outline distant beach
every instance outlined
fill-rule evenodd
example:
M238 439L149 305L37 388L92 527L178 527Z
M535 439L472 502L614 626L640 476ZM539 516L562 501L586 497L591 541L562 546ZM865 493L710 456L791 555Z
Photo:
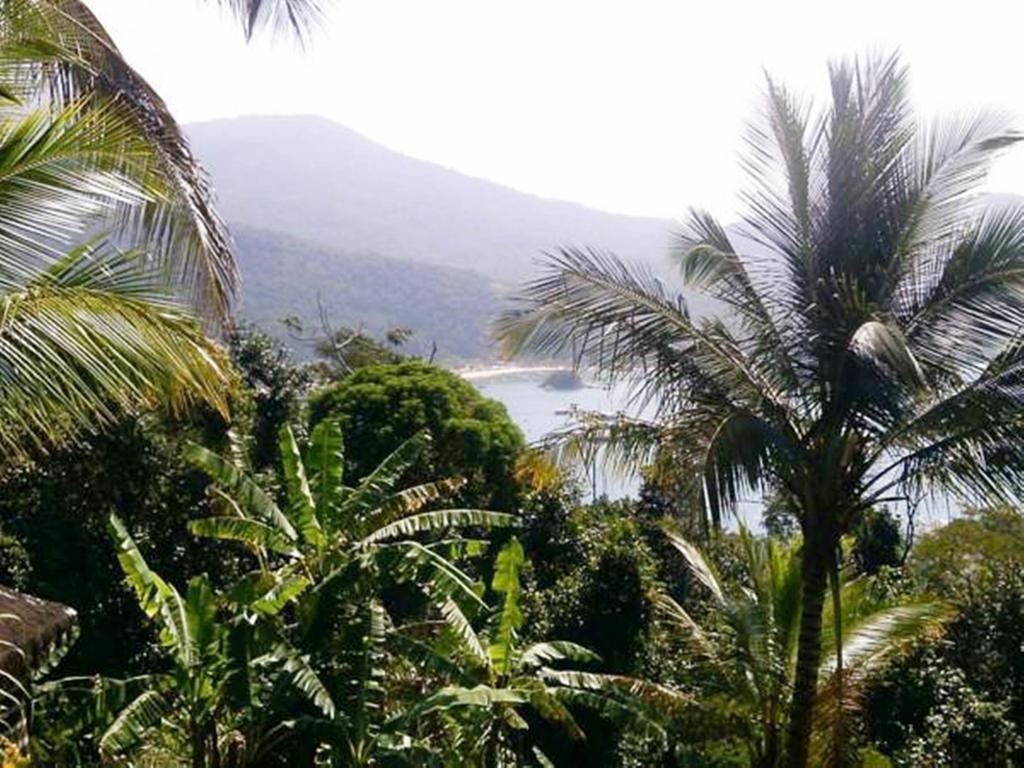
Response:
M470 367L453 369L453 372L467 380L473 381L491 379L511 375L544 374L572 370L570 366L558 365L518 366L513 365L492 365L484 367Z

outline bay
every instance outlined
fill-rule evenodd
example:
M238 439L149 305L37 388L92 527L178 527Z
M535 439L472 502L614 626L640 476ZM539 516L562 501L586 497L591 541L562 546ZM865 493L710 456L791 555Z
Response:
M504 404L511 418L522 430L528 442L535 443L550 433L571 426L570 411L574 408L611 414L628 409L628 392L622 387L606 388L590 384L577 389L560 389L543 386L545 381L555 368L549 367L484 369L461 372L481 393ZM606 495L611 500L637 496L640 484L638 477L610 472L600 465L585 477L578 471L580 483L588 496ZM926 499L918 511L917 525L925 531L959 516L959 505L947 497ZM764 505L760 497L740 501L735 517L756 529L761 529L761 514ZM906 507L902 503L889 505L899 519L906 520Z
M543 386L552 372L552 368L533 368L497 369L464 372L464 376L483 394L504 404L511 418L522 430L529 443L535 443L552 432L562 430L571 425L570 412L575 409L613 414L628 407L628 394L623 387L607 388L589 384L573 389L561 389ZM579 479L589 495L604 495L611 499L618 499L637 495L640 483L638 478L607 471L598 465L593 473Z

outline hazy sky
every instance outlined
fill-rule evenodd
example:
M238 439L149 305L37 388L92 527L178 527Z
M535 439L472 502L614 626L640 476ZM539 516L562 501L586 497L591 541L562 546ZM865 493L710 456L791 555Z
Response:
M158 88L182 122L250 114L316 113L336 120L394 149L524 190L619 212L676 216L695 203L729 217L741 178L736 162L744 121L756 106L764 69L806 92L822 91L827 59L872 49L899 47L912 67L914 99L924 113L997 106L1024 120L1024 62L1020 53L1024 2L889 0L798 1L641 0L334 0L332 13L304 52L285 41L261 39L247 46L235 25L212 5L192 0L88 0L132 63ZM1024 151L1003 160L991 184L994 190L1024 193Z

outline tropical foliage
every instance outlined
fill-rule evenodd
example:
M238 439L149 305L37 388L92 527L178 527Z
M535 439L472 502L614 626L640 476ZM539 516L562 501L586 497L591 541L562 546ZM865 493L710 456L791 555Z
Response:
M625 381L656 414L649 422L613 418L590 424L582 442L601 441L629 460L686 468L696 478L713 521L748 492L783 493L804 534L801 633L788 737L789 765L802 768L808 761L827 580L834 580L840 539L872 505L938 492L984 500L1014 499L1024 477L1024 455L1017 436L1024 412L1018 389L1024 297L1020 289L1024 212L1020 205L980 206L978 192L993 156L1021 138L1003 119L989 115L923 126L913 119L907 97L907 69L896 56L837 64L830 69L831 103L816 111L773 80L767 81L764 119L749 132L747 213L739 230L728 231L707 212L694 211L677 243L676 256L685 285L720 302L729 318L691 318L685 300L643 269L629 267L611 254L566 248L549 260L547 273L526 287L526 306L507 314L498 329L509 351L572 352L609 378Z
M4 200L0 254L0 294L4 308L0 337L2 422L0 444L8 457L23 458L88 429L111 425L120 415L167 404L181 411L198 400L224 410L231 381L222 352L204 336L195 316L214 324L226 319L238 277L226 230L213 205L211 188L178 126L157 93L122 57L114 42L86 4L77 0L8 0L0 5L0 195ZM261 26L286 26L302 36L321 8L316 0L232 0L222 3L238 16L248 36Z
M456 684L445 687L410 712L416 718L439 711L453 717L460 724L460 739L464 741L459 762L491 767L518 765L535 758L542 765L552 764L541 748L530 740L527 712L549 723L571 740L580 740L587 737L570 710L570 705L591 708L613 718L639 722L658 730L665 714L688 704L688 698L681 693L634 678L586 671L585 666L601 660L595 653L575 643L564 641L543 641L522 645L519 635L525 620L520 606L521 588L519 572L526 562L522 545L513 537L497 555L491 587L501 600L482 634L472 637L468 645L472 653L457 673ZM566 669L566 664L584 665L584 669Z
M109 238L87 240L111 217L127 221L152 217L145 211L164 195L151 148L135 136L128 117L118 105L94 106L79 102L55 113L45 109L25 111L15 106L0 107L0 163L4 168L0 189L4 199L4 237L0 247L0 290L5 308L0 334L0 357L4 362L0 398L5 415L0 440L8 456L16 458L66 439L81 430L110 424L121 414L164 404L179 412L202 400L224 411L232 377L223 354L205 337L187 309L169 291L186 273L168 282L171 251L154 261L150 250L126 250ZM195 275L193 265L177 261L174 268ZM121 226L115 232L128 238Z
M221 765L236 766L257 762L260 752L275 742L287 725L245 722L261 709L254 671L267 667L286 677L294 677L294 686L316 705L326 706L316 682L295 651L263 619L273 617L285 603L253 593L251 601L237 606L227 622L217 618L225 598L216 596L206 576L190 579L184 596L149 568L129 533L115 516L109 522L122 568L144 614L158 623L161 644L172 661L171 671L132 680L130 686L140 691L123 707L99 740L100 754L108 760L134 754L140 761L170 764L186 762L196 768ZM261 680L267 690L274 687L275 679Z
M770 750L784 750L789 695L795 670L801 543L722 533L699 549L677 533L666 540L660 515L691 519L658 500L581 507L571 487L531 492L519 535L526 548L500 531L512 519L492 513L451 517L441 503L458 482L434 481L434 492L404 487L401 468L430 446L426 435L417 436L364 482L349 485L342 479L348 443L335 421L326 420L302 441L283 428L279 445L286 459L257 473L249 469L244 440L222 443L221 454L192 445L185 453L215 479L208 501L193 495L195 539L173 538L137 512L114 540L132 583L149 583L208 636L183 670L159 609L146 621L155 631L126 633L114 664L101 661L102 643L73 663L73 674L104 666L109 677L78 676L36 684L34 752L44 763L95 764L104 744L110 758L190 763L197 754L225 765L350 765L403 762L420 765L557 764L767 765ZM813 733L815 754L834 755L840 742L849 761L881 750L908 765L933 747L959 756L990 738L1007 746L993 755L1014 755L1013 652L1013 591L1004 579L978 595L981 574L964 571L965 592L919 579L936 570L918 564L947 552L928 535L915 545L900 578L884 569L875 577L861 577L852 544L844 553L841 597L844 674L842 742L836 738L833 620L827 607ZM1005 510L971 523L985 535L959 534L993 550L996 564L1014 534L1014 513ZM477 536L489 522L502 545L493 568L475 556L488 548ZM107 614L117 627L147 615L136 607ZM27 548L30 580L45 546L30 539ZM162 717L147 722L146 702L160 702ZM65 537L77 526L71 515L58 525ZM156 576L151 557L175 577ZM144 496L117 505L129 512ZM104 625L91 622L86 633L104 632ZM946 597L943 605L927 595L936 590ZM897 701L895 723L884 713ZM259 405L276 413L275 399Z
M710 597L711 610L707 622L699 622L667 593L660 598L664 620L674 626L704 678L704 695L699 702L715 725L709 730L718 747L738 741L745 746L751 766L769 768L778 764L784 754L789 702L796 669L800 612L801 560L799 540L785 544L756 538L742 526L739 535L743 580L740 590L731 590L699 549L670 528L668 537L685 562L690 574ZM815 764L841 763L830 753L839 737L837 715L856 709L865 682L903 649L907 641L938 630L950 616L950 609L942 603L922 600L896 602L878 593L869 579L843 579L840 589L841 616L827 615L822 639L824 658L818 672L818 708L814 725L818 752ZM836 652L843 648L844 669L836 669ZM843 702L837 699L841 674Z
M245 543L261 566L237 587L263 596L275 606L296 601L294 631L299 646L325 671L322 719L309 724L332 749L332 760L339 765L365 765L381 753L406 749L387 724L388 709L376 681L391 662L389 646L401 616L389 611L385 599L388 588L414 585L437 618L457 637L472 644L474 637L463 604L481 603L471 578L456 566L449 556L479 548L474 542L444 537L433 543L419 541L420 534L514 524L515 518L506 514L469 509L427 508L459 486L460 480L440 480L399 489L398 482L429 446L430 436L422 432L402 444L354 487L343 484L343 436L338 423L327 419L313 429L307 451L301 452L289 425L281 432L281 456L287 504L282 508L232 462L197 446L189 453L193 462L210 474L226 503L226 514L192 521L191 530L197 535Z
M728 230L707 213L693 211L674 251L685 285L714 299L724 314L699 318L658 279L603 252L563 249L497 329L508 350L562 354L632 388L640 419L580 413L577 426L546 441L555 455L643 468L641 500L583 504L569 477L526 445L505 411L455 375L325 323L327 366L298 367L264 334L231 323L238 271L208 182L171 114L81 0L10 0L0 3L0 304L0 575L12 584L79 607L85 636L56 678L49 662L4 639L2 656L30 661L35 673L0 671L3 765L39 764L170 766L497 766L570 764L695 766L1012 765L1024 761L1024 585L1021 578L1022 397L1024 207L987 203L977 194L993 155L1021 139L1003 120L986 115L924 127L911 118L900 59L877 57L831 67L831 103L817 110L769 78L765 114L749 133L747 216ZM220 0L248 36L275 27L305 42L326 4L316 0ZM892 510L907 513L907 537L927 495L987 505L916 542L907 540ZM755 492L768 500L764 536L724 526L726 512Z

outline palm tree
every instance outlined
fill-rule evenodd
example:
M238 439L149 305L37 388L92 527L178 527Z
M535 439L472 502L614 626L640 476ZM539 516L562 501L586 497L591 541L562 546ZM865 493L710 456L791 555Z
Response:
M58 112L0 103L0 360L0 446L7 461L18 459L86 429L101 426L124 414L165 403L179 410L201 400L224 412L232 375L224 356L195 323L191 310L172 294L165 267L147 251L122 249L117 228L112 238L101 235L105 225L144 217L149 204L161 199L163 187L152 149L134 133L129 116L118 105L92 106L77 103Z
M662 728L650 711L651 702L675 708L690 705L688 696L649 682L625 676L567 669L564 664L587 665L601 660L593 651L568 641L545 641L523 644L518 636L525 622L519 603L521 588L518 572L526 562L522 546L514 537L504 545L495 562L492 589L501 598L484 632L472 635L464 645L465 662L452 665L446 652L434 659L429 652L421 656L432 667L443 669L456 681L423 700L397 718L398 722L413 721L438 713L458 719L468 743L461 756L465 764L491 768L521 765L526 748L544 766L552 763L537 746L526 743L529 730L528 713L549 723L575 741L586 737L573 715L569 705L589 707L607 716L634 721L655 732Z
M223 318L238 278L228 235L214 207L212 191L182 132L159 95L126 61L101 23L82 0L4 0L0 5L0 93L21 103L47 102L59 111L75 104L119 104L127 127L150 147L162 187L139 212L127 217L116 205L110 213L117 218L119 238L141 247L144 243L154 256L162 259L191 298L196 299ZM291 29L301 40L321 12L320 0L218 0L239 18L247 36L266 26Z
M764 119L749 132L747 212L740 227L730 233L708 213L692 211L675 253L686 285L718 301L726 316L693 318L684 299L643 268L631 268L609 254L567 248L549 259L548 273L526 286L526 305L505 316L497 330L509 351L560 352L571 349L609 378L623 380L657 412L651 421L607 420L590 435L611 443L636 460L654 455L696 481L713 519L751 490L783 493L803 532L800 635L789 722L788 765L806 766L822 647L822 613L828 572L836 570L839 539L867 508L932 492L985 501L1015 499L1024 477L1022 374L1024 352L1024 205L979 206L978 189L996 152L1021 139L1002 119L988 115L921 126L913 120L906 95L907 71L896 56L831 67L831 103L816 112L769 78Z
M219 4L227 8L233 12L243 26L247 38L251 38L256 31L263 27L287 29L302 40L322 15L324 7L330 0L213 0Z
M0 9L0 298L4 304L0 328L0 448L14 460L135 410L169 402L177 409L204 400L225 413L230 377L224 356L193 322L196 315L211 327L226 321L238 276L226 231L214 208L210 186L171 114L153 89L127 64L98 20L80 0L1 0ZM222 0L240 18L248 36L261 26L288 26L301 35L318 13L318 0Z
M731 591L702 552L670 527L666 531L671 544L682 556L688 570L710 599L710 612L703 624L666 593L659 600L664 623L675 628L689 651L701 683L701 695L694 700L713 719L717 739L730 732L745 743L752 768L776 768L780 763L787 717L786 707L795 673L800 612L801 541L783 544L771 539L757 539L742 525L739 532L742 585ZM832 627L841 626L841 645L845 649L842 711L857 706L856 694L864 680L897 654L909 639L939 628L951 615L946 604L924 600L897 602L878 598L869 579L841 577L840 582L842 617L838 624L826 621L822 641L824 656L818 672L818 703L813 731L820 751L831 749L839 712L836 661L837 642Z

